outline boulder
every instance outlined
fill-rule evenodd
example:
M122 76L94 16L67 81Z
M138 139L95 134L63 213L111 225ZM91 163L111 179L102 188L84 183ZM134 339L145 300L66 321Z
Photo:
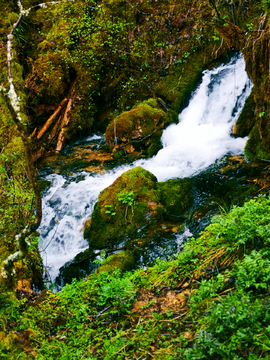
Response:
M111 247L123 241L142 238L144 234L150 231L152 235L154 230L164 217L169 216L180 217L190 208L193 203L193 199L191 191L192 187L192 183L186 179L182 179L170 180L166 182L158 183L156 177L151 173L141 167L136 167L124 173L110 186L101 192L98 201L95 205L91 219L85 222L84 237L89 239L89 246L90 250Z
M132 109L121 114L112 120L106 130L105 137L107 144L112 148L114 152L124 149L126 153L131 153L137 150L146 150L146 155L151 156L153 155L162 148L160 140L164 126L167 125L173 121L177 121L177 114L170 110L167 110L165 105L161 108L157 100L151 98L141 103Z
M166 210L166 215L179 216L183 215L193 204L193 197L191 192L192 188L192 182L188 179L172 179L174 180L169 180L165 182L158 183L158 188L160 192L161 196L161 203L165 206Z
M90 221L86 222L85 226L84 237L89 239L89 245L90 249L98 249L117 244L121 241L130 239L137 235L140 231L155 221L158 215L156 209L164 208L160 201L160 195L157 186L157 179L153 174L141 167L136 167L124 173L110 186L101 192L98 201L95 205L93 213Z
M133 269L135 263L133 254L129 251L128 250L126 251L122 251L111 255L106 259L102 262L101 266L97 269L97 273L103 272L114 269L115 268L119 268L121 272L123 272L128 271Z

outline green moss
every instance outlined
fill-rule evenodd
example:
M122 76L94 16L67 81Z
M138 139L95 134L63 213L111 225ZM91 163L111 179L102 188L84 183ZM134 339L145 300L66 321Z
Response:
M197 52L190 55L189 61L184 64L178 65L174 65L170 68L168 76L160 80L155 84L154 89L156 95L160 97L167 104L169 104L172 109L178 113L183 105L184 106L192 91L193 91L201 77L202 71L206 66L207 62L212 62L212 58L207 58L209 54L205 56L206 52L195 51Z
M129 251L121 251L123 252L116 253L111 255L106 259L102 262L101 266L98 268L97 273L108 271L113 269L116 268L120 269L121 272L126 272L124 271L132 270L134 266L134 258L131 252Z
M38 186L41 193L45 193L46 189L47 191L48 189L51 184L51 182L47 180L38 180Z
M132 143L133 146L138 149L148 147L153 144L152 148L149 153L154 154L154 147L157 147L158 137L160 138L161 134L159 130L163 128L165 123L172 120L175 116L171 112L169 118L163 108L162 110L155 99L149 99L143 102L132 109L121 114L111 121L105 133L105 138L108 145L112 147L115 145L115 140L117 137L117 141L122 146L128 143ZM147 137L144 142L141 140ZM153 140L151 139L155 136Z
M150 157L154 156L162 147L161 138L162 132L156 132L151 138L151 143L148 149L147 150L147 155Z
M110 186L101 192L98 201L95 205L91 220L90 225L85 227L84 237L89 239L89 244L90 248L100 248L117 243L123 238L127 239L135 236L137 232L141 227L150 223L149 216L155 212L155 207L159 202L159 194L157 190L157 181L154 175L139 166L124 173ZM119 194L124 194L132 191L135 197L131 206L119 200Z
M176 180L171 180L164 182L158 183L158 188L161 194L161 201L165 206L167 215L180 216L184 214L191 206L193 203L193 197L191 192L192 188L192 184L190 180L184 179L178 179Z
M249 138L246 144L245 149L245 154L249 159L254 160L257 158L266 159L270 159L270 155L264 148L257 124L255 124L251 132L250 133Z

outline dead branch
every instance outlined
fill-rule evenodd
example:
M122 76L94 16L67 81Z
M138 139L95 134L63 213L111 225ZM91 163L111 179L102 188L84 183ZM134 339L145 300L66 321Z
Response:
M54 126L49 137L51 143L51 141L53 141L56 136L57 132L58 129L61 121L61 117L60 115Z
M67 106L66 109L65 113L61 122L60 128L61 128L58 138L56 149L56 152L60 152L62 149L65 139L65 128L68 124L69 123L69 119L68 115L72 107L73 100L74 99L70 98Z
M55 111L49 118L43 126L38 133L37 138L38 140L43 135L52 123L55 118L59 113L62 109L62 108L67 101L68 99L66 98L62 100L62 101L58 107Z

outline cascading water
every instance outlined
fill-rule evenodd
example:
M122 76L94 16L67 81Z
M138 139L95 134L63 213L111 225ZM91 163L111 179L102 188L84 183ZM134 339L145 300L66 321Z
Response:
M153 159L139 160L130 165L120 166L104 174L90 174L83 171L84 181L67 183L63 176L56 174L49 175L45 178L53 183L43 198L43 217L40 229L40 251L52 281L56 278L60 267L73 258L78 253L87 248L88 243L83 238L83 224L90 217L100 192L124 172L135 166L141 166L150 171L161 181L170 179L187 177L206 169L218 159L227 154L242 154L247 138L234 138L230 136L231 129L242 109L247 97L251 93L252 84L245 71L245 63L241 55L233 58L230 63L209 71L205 71L200 85L194 93L187 108L179 116L179 123L170 126L163 132L162 141L163 147ZM96 140L98 136L94 136L91 140Z

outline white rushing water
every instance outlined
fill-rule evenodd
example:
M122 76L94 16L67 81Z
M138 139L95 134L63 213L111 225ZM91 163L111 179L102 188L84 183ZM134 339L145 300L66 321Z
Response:
M179 116L179 123L170 125L163 133L162 138L163 149L159 151L157 155L150 159L137 161L130 165L121 166L105 174L99 174L91 175L85 172L85 179L77 183L64 184L65 180L61 175L53 174L46 177L47 180L52 181L52 186L43 198L43 219L40 227L41 237L40 251L53 282L56 277L60 267L73 258L78 253L87 248L88 242L83 239L83 223L89 219L100 192L124 172L136 166L141 166L150 171L161 181L174 178L182 178L190 176L207 168L218 159L227 154L242 154L247 138L234 138L230 136L231 130L243 107L245 100L251 91L252 85L245 71L245 63L241 54L228 63L210 71L205 71L200 85L194 93L187 107Z

